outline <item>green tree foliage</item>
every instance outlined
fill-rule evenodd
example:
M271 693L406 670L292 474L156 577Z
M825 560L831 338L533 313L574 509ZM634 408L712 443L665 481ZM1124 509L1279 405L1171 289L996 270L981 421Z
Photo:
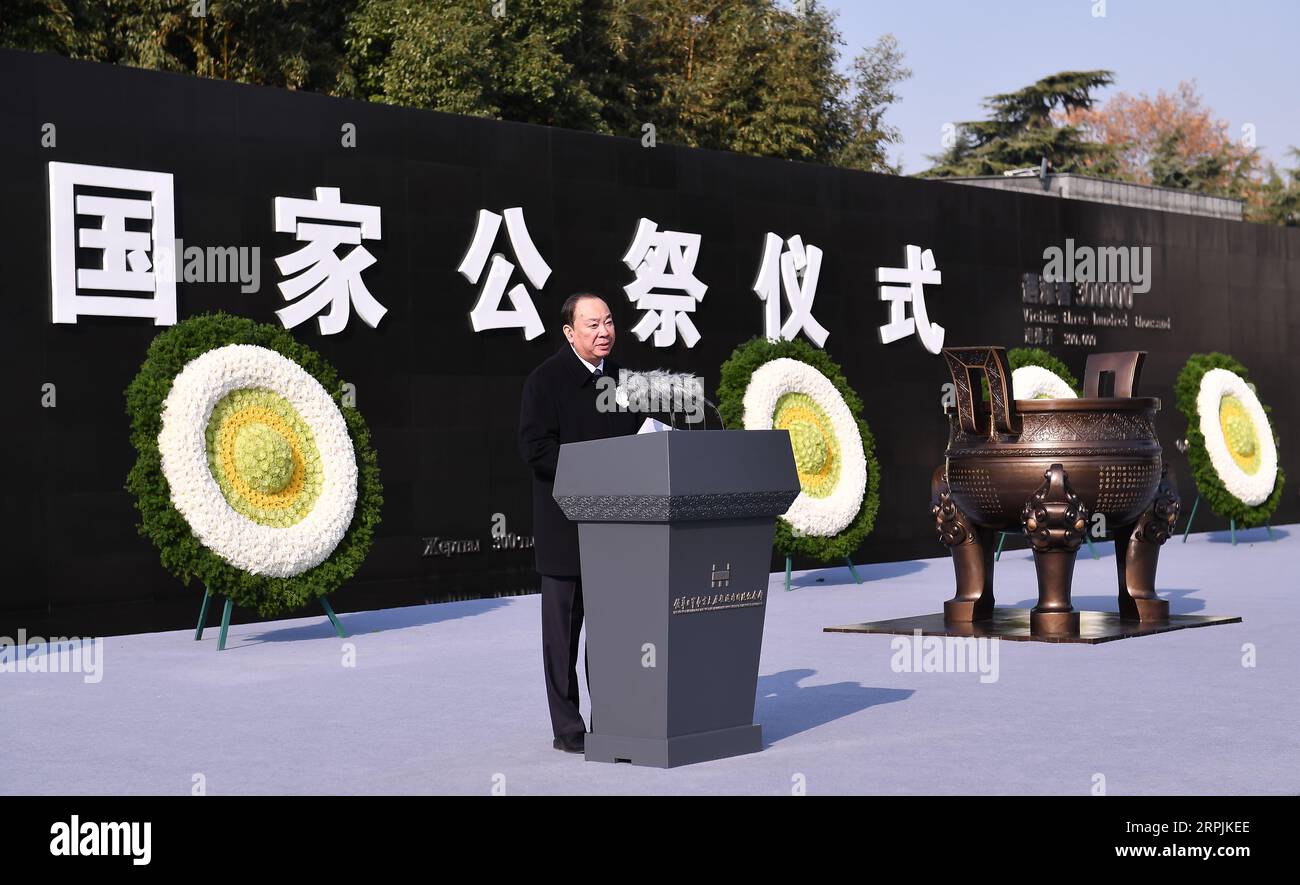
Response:
M1148 163L1152 185L1204 193L1242 196L1246 187L1250 184L1250 155L1240 155L1230 150L1230 142L1216 150L1189 161L1179 147L1184 137L1181 130L1174 130L1161 140Z
M1251 206L1252 220L1289 226L1300 226L1300 149L1293 147L1288 151L1288 155L1298 162L1297 166L1280 172L1275 165L1270 164L1267 175L1258 192L1260 206Z
M848 134L841 97L846 80L836 72L836 37L830 17L815 6L802 16L781 9L767 0L630 0L619 5L631 38L618 48L632 73L626 102L613 108L617 132L654 124L658 138L674 143L792 159L828 160Z
M902 143L901 131L884 120L887 110L900 99L897 90L898 85L911 76L912 71L903 64L904 56L893 34L886 34L853 61L853 97L849 105L849 119L850 133L839 152L833 159L833 165L852 168L901 174L898 164L890 164L886 152L889 147Z
M75 58L171 71L293 89L331 91L336 84L344 63L342 33L356 0L6 0L0 7L0 46L62 54Z
M636 137L653 125L656 141L893 172L886 152L900 141L898 130L884 122L885 111L897 100L897 84L910 75L896 40L887 34L855 59L848 76L839 72L841 40L832 15L813 2L801 9L779 0L294 0L6 0L0 7L0 46L411 106Z
M101 51L97 43L103 36L102 20L92 14L103 12L103 7L91 6L71 0L7 0L0 8L0 46L38 52L56 53L78 58L98 58Z
M958 124L953 144L942 154L929 157L936 165L923 174L930 177L993 175L1012 169L1038 165L1045 156L1052 169L1058 172L1080 171L1086 168L1094 174L1107 174L1106 158L1112 148L1088 139L1078 127L1059 123L1052 114L1091 108L1094 101L1092 92L1113 82L1112 72L1104 70L1057 72L1015 92L991 96L983 102L990 113L989 119Z
M343 90L373 100L639 137L652 125L656 141L890 171L886 150L900 135L881 118L896 97L895 86L908 75L896 39L887 35L856 59L852 78L837 73L840 40L831 16L813 4L803 15L769 0L515 0L498 17L489 4L413 4L407 0L361 0L348 32L349 70Z
M400 105L597 131L609 131L600 115L602 104L587 82L586 70L597 67L602 53L591 41L605 39L604 29L590 27L601 18L600 3L577 0L507 0L505 14L493 16L491 3L421 3L408 0L360 0L346 30L348 68L338 90L359 98Z

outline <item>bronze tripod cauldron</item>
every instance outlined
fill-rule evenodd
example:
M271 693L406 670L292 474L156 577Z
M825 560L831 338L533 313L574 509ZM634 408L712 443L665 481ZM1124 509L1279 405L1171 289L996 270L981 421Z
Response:
M1157 597L1154 585L1159 549L1172 533L1180 502L1155 432L1154 418L1161 405L1157 398L1133 396L1145 355L1141 352L1094 354L1087 358L1083 398L1014 400L1003 347L968 347L943 349L955 388L955 408L949 408L950 432L944 465L936 469L932 482L932 509L940 540L951 549L956 575L956 595L943 606L947 625L975 624L993 618L994 547L998 531L1024 531L1033 551L1038 582L1038 602L1030 614L1030 633L1035 636L1078 635L1081 615L1071 604L1072 574L1078 549L1101 513L1115 540L1121 619L1138 622L1168 621L1168 602ZM988 378L989 399L983 402L976 372Z

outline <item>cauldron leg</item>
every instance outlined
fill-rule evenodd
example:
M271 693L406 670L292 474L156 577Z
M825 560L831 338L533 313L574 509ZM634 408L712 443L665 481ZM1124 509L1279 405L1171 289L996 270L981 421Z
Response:
M993 579L994 530L973 525L952 500L950 491L941 467L936 470L932 479L932 513L935 518L939 540L949 548L952 554L956 581L956 595L944 603L945 622L957 623L986 620L992 617L994 602L992 583Z
M1155 578L1160 548L1170 537L1178 516L1180 501L1175 485L1169 474L1168 464L1163 466L1161 479L1151 505L1139 518L1137 524L1116 530L1116 555L1119 591L1119 611L1124 620L1161 621L1168 619L1169 609L1168 601L1158 598L1155 589Z
M1071 602L1072 574L1078 549L1082 543L1089 516L1087 507L1068 484L1068 475L1063 466L1058 463L1051 465L1045 473L1043 483L1025 505L1022 511L1022 521L1033 551L1039 587L1039 602L1031 611L1031 634L1078 634L1080 617Z

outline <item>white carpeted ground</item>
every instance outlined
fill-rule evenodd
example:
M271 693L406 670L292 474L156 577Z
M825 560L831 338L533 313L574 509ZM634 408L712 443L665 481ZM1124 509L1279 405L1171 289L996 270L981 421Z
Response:
M0 699L7 725L0 765L0 793L188 794L199 777L208 794L578 793L788 794L796 787L815 793L1109 794L1300 793L1300 525L1241 533L1235 548L1224 533L1172 539L1161 552L1160 587L1176 613L1240 614L1245 622L1087 646L1004 642L997 647L997 681L982 681L979 673L894 672L890 637L823 633L821 627L938 611L952 588L951 563L941 559L859 566L863 584L853 585L845 568L796 574L796 591L784 593L781 575L772 575L756 711L766 741L762 753L668 770L593 763L552 749L542 681L539 600L536 595L341 615L350 639L338 640L324 617L233 627L226 652L217 653L215 626L196 644L192 630L104 639L102 680L90 684L78 673L0 672ZM1074 584L1077 608L1115 609L1113 548L1104 544L1099 561L1081 551ZM1005 553L997 569L999 604L1034 604L1033 562L1026 551ZM345 642L355 646L355 667L343 666Z

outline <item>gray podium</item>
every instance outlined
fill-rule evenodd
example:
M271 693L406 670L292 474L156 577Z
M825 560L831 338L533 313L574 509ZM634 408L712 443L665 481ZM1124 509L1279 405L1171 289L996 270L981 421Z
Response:
M578 522L592 712L585 753L586 760L670 767L761 750L761 728L753 719L775 517L787 511L800 489L788 433L781 431L669 431L562 445L553 495L567 518Z

